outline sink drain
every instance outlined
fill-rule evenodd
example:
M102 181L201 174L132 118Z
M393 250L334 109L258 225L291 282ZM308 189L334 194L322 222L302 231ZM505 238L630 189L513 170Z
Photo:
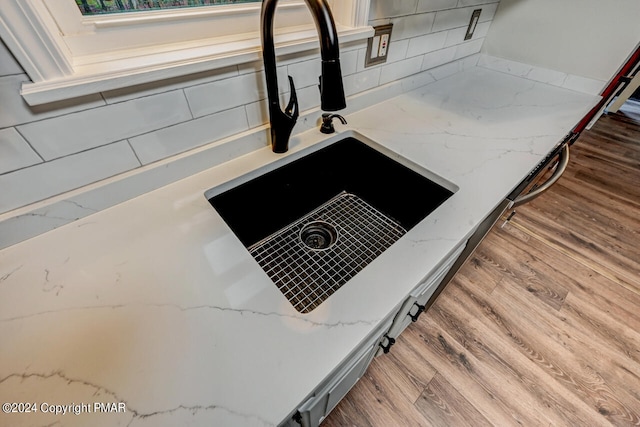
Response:
M304 245L311 249L318 250L322 250L327 249L335 243L337 239L337 232L334 226L322 221L316 221L308 224L300 231L300 238Z

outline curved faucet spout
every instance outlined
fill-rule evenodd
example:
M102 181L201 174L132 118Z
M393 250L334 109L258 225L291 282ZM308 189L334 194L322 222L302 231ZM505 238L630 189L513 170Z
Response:
M263 0L261 16L261 27L263 56L268 98L268 103L271 127L271 143L273 151L279 153L286 152L288 148L288 140L299 115L297 99L293 79L289 75L289 80L291 91L290 99L285 111L281 110L279 100L273 28L274 15L278 0ZM320 39L322 66L322 72L320 79L321 109L328 111L337 111L346 107L339 57L339 46L336 28L330 9L324 0L305 0L313 16Z

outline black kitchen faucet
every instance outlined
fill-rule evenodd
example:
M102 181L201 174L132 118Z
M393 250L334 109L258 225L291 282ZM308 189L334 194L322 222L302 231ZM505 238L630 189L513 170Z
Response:
M263 56L267 89L271 131L271 145L274 152L283 153L288 150L288 141L299 114L299 108L294 83L292 77L288 75L291 92L289 101L284 111L281 110L279 101L273 29L274 13L278 0L264 0L262 4L261 25ZM339 46L336 28L330 9L324 0L305 0L313 16L319 34L320 42L322 68L319 85L321 97L321 109L327 111L338 111L346 107L339 57Z

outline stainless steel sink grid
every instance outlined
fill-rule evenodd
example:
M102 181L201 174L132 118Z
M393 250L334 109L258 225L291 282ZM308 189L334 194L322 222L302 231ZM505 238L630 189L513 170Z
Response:
M299 312L308 314L407 232L403 227L374 208L356 195L342 192L306 216L248 248L252 255L284 295ZM335 239L328 244L318 244L314 237L302 232L321 224L317 239L325 240L322 223L327 224L326 228L335 232ZM305 235L305 241L300 237Z

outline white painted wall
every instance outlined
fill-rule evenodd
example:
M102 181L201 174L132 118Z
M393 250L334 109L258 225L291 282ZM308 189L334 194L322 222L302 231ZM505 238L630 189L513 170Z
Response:
M502 0L484 44L482 52L495 56L594 79L608 81L625 61L640 41L640 0Z

